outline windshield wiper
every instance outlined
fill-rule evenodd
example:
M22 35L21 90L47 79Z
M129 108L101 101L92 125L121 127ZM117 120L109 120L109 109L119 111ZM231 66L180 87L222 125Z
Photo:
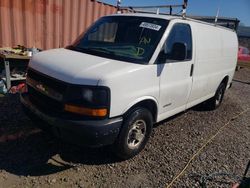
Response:
M88 51L89 52L102 52L108 54L115 55L115 53L106 49L98 47L82 47L70 45L71 46L66 47L67 49L80 52Z
M112 51L108 50L104 48L98 47L83 47L75 46L71 45L71 46L66 47L71 50L82 52L87 52L85 51L90 52L102 52L108 54L114 55L116 54Z
M113 51L111 51L104 48L100 48L100 47L89 47L89 48L86 48L87 50L94 50L94 51L103 52L109 54L115 55L115 53ZM85 49L85 48L84 49Z

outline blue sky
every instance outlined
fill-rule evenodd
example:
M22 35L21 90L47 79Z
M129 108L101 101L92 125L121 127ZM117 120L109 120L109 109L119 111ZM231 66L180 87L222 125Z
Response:
M214 16L215 16L217 11L218 7L220 7L220 16L228 17L232 17L240 19L243 24L247 26L250 26L250 0L189 0L188 9L187 13L191 15ZM184 0L122 0L122 6L126 6L130 5L132 6L149 5L153 5L174 4L182 4ZM116 0L102 0L102 2L104 2L112 4L116 4Z

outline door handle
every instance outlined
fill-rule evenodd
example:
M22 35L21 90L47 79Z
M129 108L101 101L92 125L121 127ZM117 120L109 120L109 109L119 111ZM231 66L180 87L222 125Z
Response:
M194 64L192 64L191 67L190 73L190 77L194 76L193 75Z

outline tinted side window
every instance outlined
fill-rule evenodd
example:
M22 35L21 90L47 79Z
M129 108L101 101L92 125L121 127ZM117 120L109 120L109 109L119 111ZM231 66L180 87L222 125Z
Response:
M187 48L187 56L186 60L191 60L192 58L192 37L190 25L186 24L179 23L174 25L167 39L166 44L166 49L167 56L171 54L174 43L182 43L186 44Z

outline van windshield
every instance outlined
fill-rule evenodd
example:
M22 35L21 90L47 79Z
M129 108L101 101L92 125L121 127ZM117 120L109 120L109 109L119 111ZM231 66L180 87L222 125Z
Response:
M145 17L129 16L108 16L100 19L87 31L85 35L72 45L68 49L79 51L85 53L118 60L131 62L143 64L148 63L154 52L168 24L168 21L163 19Z

